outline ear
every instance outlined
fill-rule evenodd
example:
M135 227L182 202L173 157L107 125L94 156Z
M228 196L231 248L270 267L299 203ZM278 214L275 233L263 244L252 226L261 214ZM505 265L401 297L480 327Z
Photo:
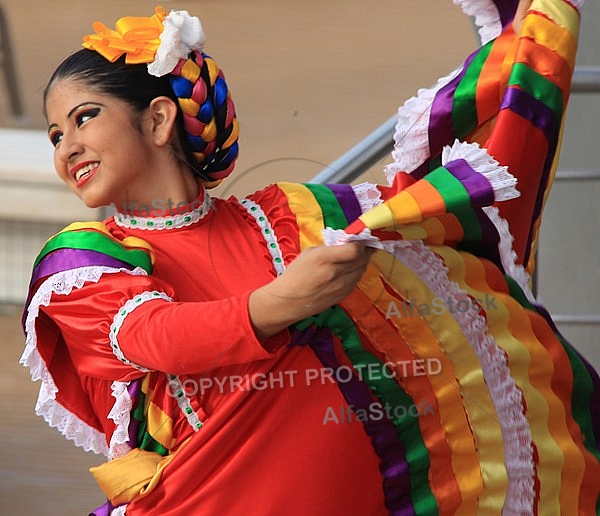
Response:
M177 106L173 100L165 96L160 96L153 99L150 103L148 109L148 123L153 139L154 144L158 146L164 146L170 144L173 135L177 113Z

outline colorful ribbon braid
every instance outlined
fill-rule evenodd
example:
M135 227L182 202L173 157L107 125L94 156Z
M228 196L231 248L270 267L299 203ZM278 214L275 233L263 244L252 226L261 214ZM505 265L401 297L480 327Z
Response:
M238 141L239 129L232 100L222 72L212 58L201 52L192 51L187 59L180 60L170 75L171 85L183 114L186 136L197 162L193 168L199 176L210 182L219 182L232 172L238 153Z

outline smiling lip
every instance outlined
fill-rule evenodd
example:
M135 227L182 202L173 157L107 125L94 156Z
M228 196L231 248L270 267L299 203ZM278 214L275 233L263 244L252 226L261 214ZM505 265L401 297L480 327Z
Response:
M75 179L77 188L79 188L85 184L86 182L90 180L97 170L99 166L99 162L91 161L78 163L70 172L71 176ZM80 171L85 168L89 169L77 180L77 177Z

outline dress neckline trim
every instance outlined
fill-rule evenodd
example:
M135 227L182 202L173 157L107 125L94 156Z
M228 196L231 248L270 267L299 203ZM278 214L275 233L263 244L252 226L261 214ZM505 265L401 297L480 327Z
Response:
M214 202L205 190L203 193L203 200L199 206L190 210L172 215L145 217L118 212L114 213L113 217L116 225L120 227L129 229L152 230L161 230L180 229L198 223L210 213ZM197 205L200 199L191 204Z

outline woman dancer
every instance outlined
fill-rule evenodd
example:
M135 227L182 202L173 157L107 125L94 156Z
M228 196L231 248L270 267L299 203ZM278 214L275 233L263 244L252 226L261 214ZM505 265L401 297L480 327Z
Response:
M406 109L400 119L389 186L274 184L240 201L211 198L207 190L232 172L237 154L237 124L233 104L221 70L203 50L204 38L200 22L183 11L165 12L159 7L151 18L121 18L113 31L100 24L84 40L84 49L68 57L52 76L45 91L45 107L57 173L88 206L112 205L116 213L104 222L75 223L50 239L36 260L24 320L27 343L22 361L42 383L36 411L80 447L107 455L110 461L92 470L109 501L94 514L360 514L593 513L598 499L598 414L591 405L596 374L558 333L544 310L532 299L521 263L529 263L567 98L573 48L578 8L562 0L534 2L480 2L465 2L468 13L484 15L484 46L469 57L463 67L411 102L427 106L426 129L407 138L401 133L417 112ZM496 203L515 233L516 263L506 223L492 204Z

